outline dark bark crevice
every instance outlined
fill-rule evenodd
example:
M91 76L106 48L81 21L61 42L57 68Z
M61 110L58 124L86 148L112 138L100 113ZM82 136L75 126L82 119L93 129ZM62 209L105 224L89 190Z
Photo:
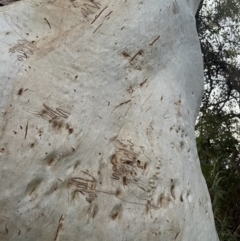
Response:
M0 7L2 7L6 5L12 4L12 3L20 1L21 0L0 0Z

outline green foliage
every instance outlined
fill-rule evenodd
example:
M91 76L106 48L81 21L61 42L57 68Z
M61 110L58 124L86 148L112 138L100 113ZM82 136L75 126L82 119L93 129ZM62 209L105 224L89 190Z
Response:
M239 156L240 148L239 144L240 134L240 66L236 58L240 55L240 0L202 0L196 16L197 27L203 55L205 79L205 89L198 119L196 125L196 138L199 156L201 163L202 171L207 183L212 203L216 226L220 240L223 241L233 241L240 240L240 161Z

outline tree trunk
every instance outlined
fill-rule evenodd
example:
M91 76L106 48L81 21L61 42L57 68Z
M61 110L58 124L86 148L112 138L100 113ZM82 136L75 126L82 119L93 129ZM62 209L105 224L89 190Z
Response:
M37 0L27 1L23 0L0 8L0 24L1 28L0 53L1 92L0 107L2 116L0 124L0 154L1 158L0 183L0 240L23 241L41 240L66 241L147 241L172 241L218 241L210 201L206 184L201 172L195 141L194 126L200 103L203 86L203 66L194 17L200 0L138 0L134 1L126 0L71 0Z

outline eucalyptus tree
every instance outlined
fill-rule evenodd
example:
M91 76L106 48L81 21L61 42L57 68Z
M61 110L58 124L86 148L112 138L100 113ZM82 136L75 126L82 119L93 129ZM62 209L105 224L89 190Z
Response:
M203 87L203 66L199 41L194 18L199 2L198 0L179 0L169 1L161 0L111 1L79 0L71 1L61 0L23 1L25 0L2 7L0 12L1 38L0 70L1 76L1 165L0 200L1 210L0 235L2 240L86 240L90 241L133 240L139 241L152 240L201 240L217 241L210 199L205 181L202 175L195 142L194 126L200 104Z

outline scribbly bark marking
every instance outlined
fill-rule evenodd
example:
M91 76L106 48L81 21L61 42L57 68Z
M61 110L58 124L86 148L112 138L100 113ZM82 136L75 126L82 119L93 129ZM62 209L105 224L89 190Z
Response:
M90 23L92 24L96 21L105 9L109 7L107 5L105 8L101 10L99 14L95 16L95 19Z
M157 38L152 41L149 45L151 46L160 38L160 34Z
M59 220L59 222L55 236L54 241L56 241L58 238L61 227L62 229L64 218L63 214L62 214Z
M88 17L88 15L94 14L93 8L94 9L100 9L101 5L101 4L94 1L95 0L90 0L90 1L92 4L93 5L86 3L82 5L85 7L81 8L81 11L84 17Z

